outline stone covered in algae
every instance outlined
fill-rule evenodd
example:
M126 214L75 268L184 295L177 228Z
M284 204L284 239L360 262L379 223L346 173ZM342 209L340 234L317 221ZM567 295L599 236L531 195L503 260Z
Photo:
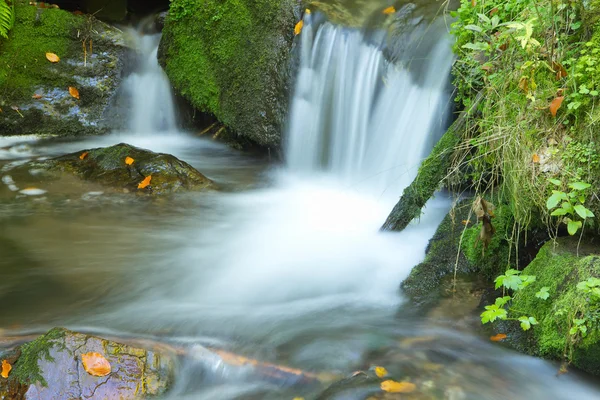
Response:
M13 370L9 378L0 382L0 397L15 399L34 399L38 400L91 398L96 399L131 399L162 395L167 390L173 379L175 365L174 356L164 355L114 342L97 337L71 331L61 328L55 328L32 342L21 345L19 357L13 363ZM84 370L81 360L81 354L95 352L102 354L111 363L111 373L103 377L92 376Z

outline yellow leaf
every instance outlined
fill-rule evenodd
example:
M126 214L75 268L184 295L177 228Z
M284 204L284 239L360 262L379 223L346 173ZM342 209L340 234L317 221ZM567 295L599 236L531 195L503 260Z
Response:
M382 11L384 13L382 14L388 15L392 14L396 12L396 10L394 6L390 6Z
M398 382L391 380L387 380L382 382L380 386L382 390L387 392L394 393L411 393L416 389L416 385L412 383L403 381L404 382Z
M306 9L305 12L305 14L310 15L311 14L311 10L310 9Z
M151 179L151 175L148 176L138 184L138 189L143 189L149 186Z
M84 152L79 156L80 160L84 160L87 156L90 153L86 151L87 152Z
M53 63L56 63L60 61L60 58L54 53L50 53L48 52L44 55L46 55L47 60Z
M111 370L111 366L107 359L103 355L99 353L89 352L81 355L83 367L88 374L101 377L110 374Z
M74 87L69 87L68 90L69 90L69 94L73 97L77 99L81 98L80 97L78 89Z
M533 163L539 163L540 161L540 156L537 154L533 154L532 159Z
M385 368L380 366L376 366L375 368L375 372L377 376L377 377L381 378L385 377L388 373L388 372Z
M549 107L551 113L553 117L557 117L556 116L558 110L561 106L564 99L564 96L558 96L560 97L556 97L551 103Z
M490 337L490 340L496 342L497 342L501 341L507 337L507 335L502 333L498 333L497 335L493 336Z
M134 159L128 156L125 159L125 163L128 165L132 165L134 163Z
M302 397L294 397L293 400L304 400L304 398Z
M294 29L294 31L295 35L299 35L302 31L304 23L303 20L300 20L296 25Z
M12 365L5 360L2 360L2 365L1 363L2 369L2 370L0 374L3 378L8 378L9 374L12 369Z

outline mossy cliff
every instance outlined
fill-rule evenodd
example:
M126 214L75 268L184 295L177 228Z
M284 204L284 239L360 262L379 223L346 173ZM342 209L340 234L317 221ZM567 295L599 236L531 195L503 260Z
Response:
M507 329L508 339L513 346L521 351L546 358L569 362L576 367L596 375L600 375L600 297L586 292L578 288L578 284L591 278L600 278L600 253L597 246L581 246L577 256L577 240L563 239L556 242L549 242L544 245L532 263L523 270L523 274L536 276L536 281L515 296L511 308L524 315L534 316L539 323L526 333L521 332L518 322L503 323L502 329ZM544 301L535 295L543 287L548 288L549 297ZM576 320L583 323L585 334L579 331L571 332Z
M103 117L120 83L124 57L126 49L122 32L103 23L91 16L76 15L56 8L39 8L24 0L16 0L15 5L16 18L14 27L9 34L9 38L0 41L0 135L39 134L74 135L101 133L111 128L112 121L107 121ZM46 59L46 53L54 53L60 58L59 62L53 63ZM69 87L75 87L79 93L79 100L69 94Z
M246 137L263 146L278 147L281 139L281 133L287 109L290 79L290 52L294 36L294 25L300 19L299 4L296 0L173 0L166 20L159 52L159 59L176 91L190 102L198 110L212 114L222 123L239 135Z

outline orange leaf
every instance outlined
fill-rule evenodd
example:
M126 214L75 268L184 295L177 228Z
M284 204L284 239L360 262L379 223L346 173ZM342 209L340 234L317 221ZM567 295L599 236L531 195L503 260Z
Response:
M294 29L294 31L295 35L299 35L302 31L304 24L303 20L300 20L296 25Z
M53 63L56 63L60 61L60 58L54 53L50 53L48 52L44 55L46 55L47 60Z
M101 354L93 352L89 352L81 355L83 366L86 372L91 375L101 377L110 374L111 370L111 366L107 359Z
M86 151L87 152L84 152L79 156L80 160L84 160L87 156L90 153Z
M560 97L556 97L551 103L549 107L551 113L553 117L557 117L556 116L558 110L561 106L564 99L564 96L558 96Z
M376 366L375 368L375 372L377 376L377 377L381 378L385 377L388 373L388 372L385 368L380 366Z
M497 9L499 8L495 7L491 9L489 13L490 16L492 16L500 11Z
M150 185L151 178L152 178L150 174L149 176L148 176L138 184L138 189L143 189Z
M41 99L42 97L43 96L39 94L35 94L31 97L34 99Z
M561 64L557 62L553 62L552 65L552 69L556 72L556 76L557 80L559 80L564 77L566 77L568 76L568 72L567 71L562 64Z
M78 89L74 87L69 87L68 90L69 90L69 94L73 97L77 99L80 99L80 97Z
M134 163L134 159L128 156L125 159L125 163L128 165L132 165Z
M382 390L387 392L394 393L408 393L412 392L416 389L416 385L412 383L403 381L404 382L398 382L391 380L387 380L382 382L380 386Z
M2 360L2 365L1 363L2 370L0 374L3 378L8 378L9 374L12 369L12 365L5 360Z
M462 220L461 223L466 226L470 224L472 222L469 220Z
M471 3L472 7L476 7L477 3L477 0L471 0Z
M507 337L507 335L502 333L500 333L494 336L491 336L490 339L492 341L497 342L501 341Z
M533 163L538 163L540 162L540 158L538 154L533 154L532 159Z
M382 11L384 13L382 14L388 15L392 14L396 12L396 10L394 6L390 6Z

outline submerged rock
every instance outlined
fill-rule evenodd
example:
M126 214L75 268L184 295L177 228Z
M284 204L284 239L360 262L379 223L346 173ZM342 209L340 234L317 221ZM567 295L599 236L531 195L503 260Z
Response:
M49 178L59 179L65 175L74 175L83 180L93 182L116 189L120 192L126 192L155 195L168 194L188 190L214 189L215 185L212 181L188 164L169 154L157 153L122 143L109 147L84 150L52 159L37 161L32 161L16 168L35 172L38 180L42 183Z
M294 36L294 26L300 18L300 3L296 0L234 0L225 2L218 0L173 0L166 19L159 51L159 59L176 91L200 111L210 113L234 132L263 146L278 147L281 140L281 132L287 112L290 81L290 53Z
M555 243L549 241L541 249L534 260L523 270L523 274L536 276L535 282L517 293L511 307L523 315L535 317L539 323L526 332L522 331L518 321L505 321L499 327L508 335L507 342L520 351L537 356L569 362L576 367L595 375L600 375L600 294L578 288L578 284L591 278L598 278L596 287L600 289L600 251L597 245L585 245L579 248L579 257L577 251L578 244L575 238L564 238ZM543 286L548 289L549 297L545 300L535 295ZM571 331L579 322L584 330Z
M15 24L7 40L3 39L0 54L0 107L3 111L0 115L0 135L43 134L69 136L102 133L116 127L117 118L105 118L112 100L116 93L122 76L124 57L127 51L123 33L89 15L77 15L55 8L38 8L23 0L13 1L15 5ZM46 57L46 53L56 54L61 59L57 62L50 62ZM68 91L70 87L77 89L77 93Z
M133 399L161 395L166 391L173 379L175 364L175 357L168 355L160 354L61 328L55 328L32 342L22 345L11 359L13 368L8 379L0 379L0 397L8 399L40 400L77 399L89 398L98 399ZM112 370L108 375L100 377L93 376L86 372L82 364L82 353L95 352L104 356L110 364Z

